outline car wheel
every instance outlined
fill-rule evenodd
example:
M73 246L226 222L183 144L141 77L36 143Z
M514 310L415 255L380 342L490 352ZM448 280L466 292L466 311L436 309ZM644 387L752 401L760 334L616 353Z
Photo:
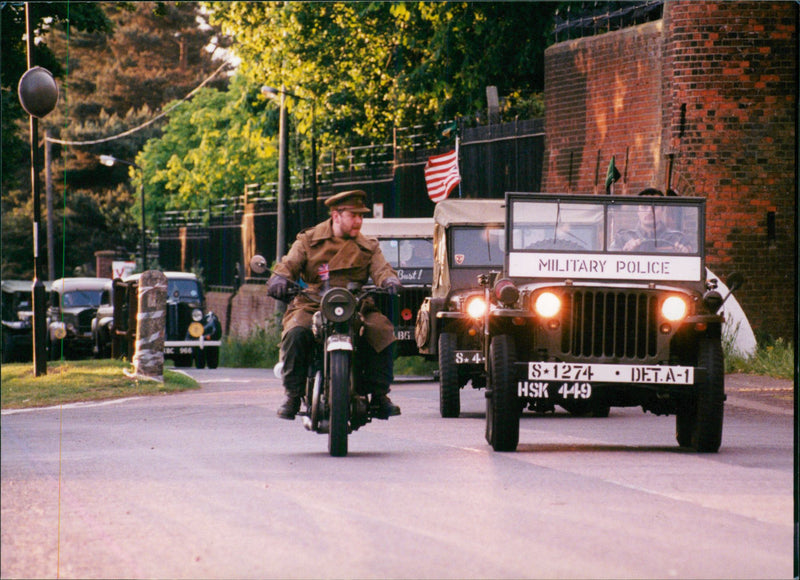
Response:
M204 350L200 348L193 348L193 356L196 369L201 369L205 367L206 361L206 355Z
M516 360L516 351L514 339L508 335L499 335L492 338L490 348L490 392L486 393L487 400L486 431L489 442L495 451L515 451L518 444L521 409L516 391L516 382L514 372L514 364Z
M438 347L439 359L439 375L440 413L442 418L457 418L460 414L460 391L458 366L455 362L455 352L457 348L457 336L453 333L442 333L439 337Z
M206 362L209 369L215 369L219 366L219 361L220 347L209 347L205 349L206 351Z

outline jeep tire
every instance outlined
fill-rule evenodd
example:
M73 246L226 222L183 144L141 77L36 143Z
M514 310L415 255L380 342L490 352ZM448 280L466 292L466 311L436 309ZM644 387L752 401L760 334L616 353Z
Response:
M499 335L492 338L489 352L490 364L490 392L486 392L486 434L487 440L494 450L500 452L515 451L518 444L521 409L516 391L516 384L514 372L514 365L516 361L516 351L514 339L509 335Z
M439 379L440 413L442 418L457 418L460 414L460 395L459 372L458 366L455 362L455 352L457 348L457 334L445 332L439 335L438 350L440 373Z

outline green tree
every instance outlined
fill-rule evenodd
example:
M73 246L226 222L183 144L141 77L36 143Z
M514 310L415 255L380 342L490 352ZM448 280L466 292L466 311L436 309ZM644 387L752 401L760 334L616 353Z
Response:
M434 122L463 117L480 123L485 109L485 86L496 85L501 95L518 99L524 106L543 90L544 50L557 3L535 2L342 2L311 3L293 2L208 2L209 19L236 40L232 48L241 59L240 72L257 83L278 86L283 84L301 96L315 96L323 138L327 143L355 145L390 141L394 127L432 126ZM311 106L307 101L293 103L300 131L308 127ZM506 103L506 110L513 114L520 108Z
M244 77L235 76L229 90L200 89L191 101L172 111L162 136L149 141L137 157L137 164L143 168L142 172L134 172L134 183L138 186L145 183L147 210L148 215L156 215L166 210L203 209L224 198L242 195L246 184L275 181L277 173L277 151L275 139L278 121L277 108L260 94L260 86L249 85Z
M211 26L197 26L201 15L198 3L178 2L105 2L101 3L29 3L54 19L39 18L43 52L49 60L38 62L55 73L66 72L59 79L61 93L57 109L40 122L40 138L46 129L55 140L84 144L53 145L51 172L55 193L57 272L63 263L66 274L93 260L93 252L100 249L118 249L125 254L137 249L138 192L125 165L108 168L99 163L99 154L110 154L125 160L133 160L147 140L159 134L164 120L119 139L105 140L151 121L166 104L189 93L220 65L208 49L216 39L224 47L224 41ZM26 234L14 239L15 228L7 220L13 220L27 195L17 187L25 186L26 146L15 158L5 141L13 135L24 145L25 125L18 121L7 125L6 105L16 98L17 73L13 73L13 83L6 81L12 52L5 49L19 45L24 31L24 6L20 3L2 3L3 29L3 276L28 271L31 253L30 224ZM12 161L19 170L16 182L5 171L7 162ZM208 86L225 87L227 78L219 74ZM6 259L7 251L29 256L22 261ZM24 53L16 50L18 62L25 63ZM85 213L87 219L72 219ZM100 141L94 145L85 145L89 141Z

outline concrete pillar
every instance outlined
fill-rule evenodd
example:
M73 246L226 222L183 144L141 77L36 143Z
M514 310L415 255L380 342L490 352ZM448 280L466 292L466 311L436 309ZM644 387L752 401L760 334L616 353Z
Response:
M145 378L163 382L164 350L167 286L167 278L162 272L155 270L147 270L140 276L138 288L138 307L135 351L132 361L134 367L132 372L127 374L133 378Z

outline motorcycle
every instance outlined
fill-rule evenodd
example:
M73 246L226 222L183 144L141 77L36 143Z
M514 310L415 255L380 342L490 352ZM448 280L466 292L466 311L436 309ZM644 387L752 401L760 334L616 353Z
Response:
M374 415L367 395L360 387L358 377L354 371L354 361L357 354L357 338L363 330L363 319L360 312L363 302L373 295L389 293L387 289L371 288L365 290L357 284L352 283L346 288L337 287L325 289L319 297L291 281L287 302L300 293L318 303L320 309L313 315L312 330L315 341L314 352L299 413L305 428L316 433L328 435L328 448L330 456L341 457L346 456L348 451L348 435L371 421ZM261 274L269 271L266 260L257 254L250 261L252 271ZM277 363L275 375L279 378L281 363Z

